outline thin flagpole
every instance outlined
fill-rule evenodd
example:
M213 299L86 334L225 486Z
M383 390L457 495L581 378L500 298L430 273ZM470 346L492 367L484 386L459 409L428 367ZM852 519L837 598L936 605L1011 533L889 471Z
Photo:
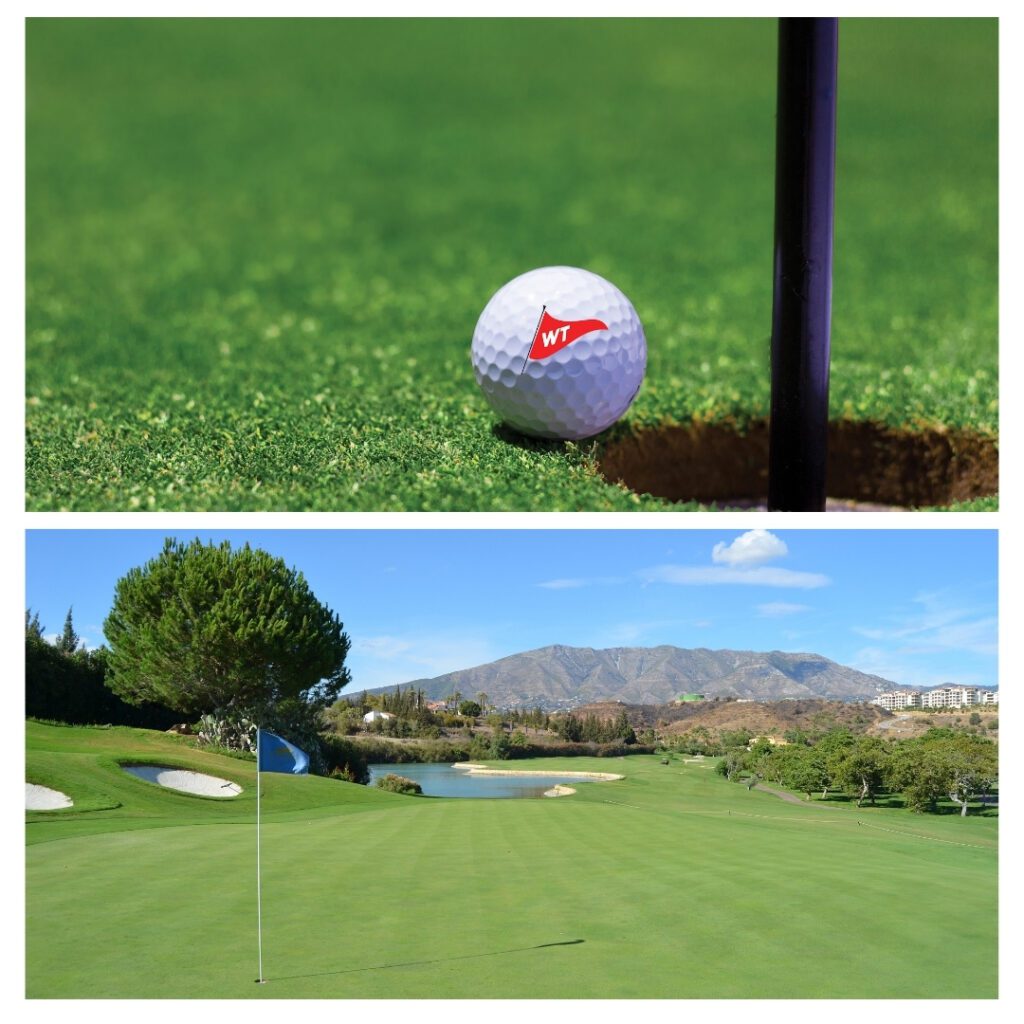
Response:
M257 799L257 838L256 855L257 877L257 911L258 933L258 947L259 969L257 983L264 984L262 961L262 916L261 893L261 873L260 858L261 838L260 799L260 729L257 728L257 768L256 777Z

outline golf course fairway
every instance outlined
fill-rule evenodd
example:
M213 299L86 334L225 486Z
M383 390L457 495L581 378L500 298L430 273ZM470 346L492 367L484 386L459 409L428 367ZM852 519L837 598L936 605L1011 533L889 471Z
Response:
M817 801L799 805L722 779L708 763L646 756L516 762L518 768L620 772L624 779L583 786L571 797L555 800L453 800L406 797L319 777L262 776L263 985L253 984L257 974L254 762L196 751L180 738L143 730L51 726L30 722L27 727L27 780L61 789L75 801L73 809L27 813L27 995L31 998L994 998L997 993L996 819L925 815ZM227 801L176 793L127 775L118 764L149 760L209 773L241 784L242 794Z

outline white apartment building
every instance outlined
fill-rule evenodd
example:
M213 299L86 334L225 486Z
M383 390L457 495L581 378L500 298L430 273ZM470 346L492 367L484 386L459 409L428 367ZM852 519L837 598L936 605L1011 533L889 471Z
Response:
M892 691L878 695L871 703L891 711L917 707L930 708L956 708L987 704L998 705L998 691L960 686L946 686L922 693L917 691Z
M878 696L870 702L891 711L904 709L908 707L921 707L921 694L916 691L891 691Z

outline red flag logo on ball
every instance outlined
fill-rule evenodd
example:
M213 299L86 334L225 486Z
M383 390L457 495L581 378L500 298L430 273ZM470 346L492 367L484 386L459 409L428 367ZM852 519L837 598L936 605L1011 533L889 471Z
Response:
M609 329L603 321L596 319L590 319L575 321L562 321L550 315L544 307L527 359L537 360L546 358L560 351L579 338L594 331Z

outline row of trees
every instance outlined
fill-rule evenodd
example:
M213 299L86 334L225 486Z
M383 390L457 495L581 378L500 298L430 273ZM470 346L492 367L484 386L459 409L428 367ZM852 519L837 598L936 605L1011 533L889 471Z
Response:
M880 793L900 793L907 807L920 812L937 810L942 799L950 799L965 816L970 802L990 792L998 782L997 746L989 739L948 729L931 729L922 738L892 741L866 736L854 736L848 729L835 729L812 746L798 745L774 746L762 738L748 750L727 751L719 765L719 771L730 778L746 777L769 781L806 794L820 793L823 800L830 791L849 793L860 807L865 801L873 804Z
M546 731L552 728L553 717L540 708L499 710L491 706L487 693L479 692L474 699L464 699L459 691L454 691L441 707L427 700L423 689L396 687L394 691L375 694L362 693L342 698L325 711L325 721L334 732L345 736L363 732L390 737L428 739L441 737L443 730L471 730L482 724L492 730L511 731ZM366 725L363 718L371 710L379 710L393 716L389 719L377 719Z
M86 649L74 627L70 608L62 632L51 644L45 637L45 627L31 610L26 611L25 636L26 683L26 714L31 717L80 724L111 724L147 728L165 729L181 718L173 710L154 703L129 704L118 697L106 684L109 669L106 649L91 651Z
M560 738L573 742L590 742L601 743L618 742L628 744L637 743L637 737L624 709L613 719L603 719L591 714L580 716L570 713L553 719L554 728Z

